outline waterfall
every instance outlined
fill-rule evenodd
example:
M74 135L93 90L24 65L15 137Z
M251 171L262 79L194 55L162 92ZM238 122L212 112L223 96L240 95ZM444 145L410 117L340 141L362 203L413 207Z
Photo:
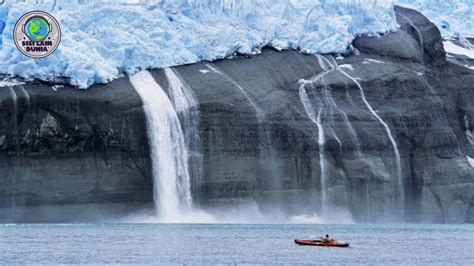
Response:
M270 161L270 171L271 181L268 187L270 189L282 189L282 184L281 175L278 171L275 162L276 158L275 151L272 147L271 142L270 129L266 130L264 126L270 124L265 122L266 114L257 105L251 98L244 88L231 77L222 70L212 63L205 64L209 70L216 74L220 75L234 85L244 96L255 111L257 122L258 131L258 135L260 139L260 153L259 160L262 168L268 168L268 161Z
M337 69L328 61L324 57L317 55L318 61L320 66L323 71L309 80L300 80L299 95L306 112L313 123L317 125L318 133L319 156L321 173L320 179L321 189L321 208L323 216L327 216L327 211L331 204L328 195L328 184L330 175L324 150L327 137L325 133L324 126L328 127L328 131L334 138L341 148L343 144L334 129L334 121L335 111L341 115L351 137L352 142L355 146L358 154L360 154L360 144L355 131L350 122L346 113L340 108L339 108L331 94L329 87L326 83L325 76ZM306 91L306 85L311 85L313 89L316 82L321 83L322 87L317 93L315 99L319 108L317 115L315 107L312 104ZM323 123L323 115L330 115L329 124Z
M367 222L370 222L371 218L371 215L370 200L369 183L367 179L366 181L366 197L367 213Z
M14 110L15 126L17 122L18 112L18 97L13 87L9 87L9 91L12 98L13 106Z
M321 173L320 181L321 189L321 209L324 214L327 209L328 205L327 198L327 170L326 163L324 155L324 149L325 139L324 128L322 124L321 119L322 107L320 107L316 117L315 110L308 96L303 82L299 89L299 93L300 99L304 107L306 112L312 121L312 122L316 124L318 129L319 158Z
M24 87L25 86L20 85L19 88L21 90L25 97L27 104L28 105L30 105L30 97L28 93Z
M328 90L326 90L328 94L330 104L332 108L331 107L332 112L334 108L342 115L343 119L344 122L348 130L351 137L352 142L355 144L357 152L360 156L361 151L360 146L361 148L361 145L356 133L355 130L350 122L348 117L346 113L342 109L338 107L332 96ZM322 79L323 81L324 83L324 79ZM333 119L333 114L332 117Z
M171 102L163 90L156 82L148 71L142 71L130 77L130 81L142 99L147 119L147 125L148 135L151 147L152 169L154 184L154 197L155 207L160 218L166 221L173 221L177 219L182 215L182 211L191 209L192 205L192 200L190 192L190 179L187 167L187 152L185 146L184 135L176 112Z
M168 91L170 96L170 99L180 119L184 135L186 147L188 154L188 170L193 182L192 183L195 189L201 181L202 171L201 167L202 163L201 147L199 133L199 114L198 101L192 90L184 81L177 71L168 67L164 72L167 78L169 85Z
M316 119L318 130L318 140L320 160L321 176L322 201L322 214L324 215L327 211L328 207L327 192L327 169L326 162L324 154L324 149L325 137L324 128L322 125L321 119L321 115L322 109L320 108L318 112L317 121Z
M164 70L166 76L169 83L170 93L170 97L173 104L177 113L182 113L185 115L189 115L189 109L197 107L198 103L194 94L189 88L189 87L186 83L182 81L182 79L176 71L170 68Z
M138 72L130 77L130 81L141 98L147 120L147 130L151 152L153 181L154 185L154 198L155 208L160 222L175 223L179 222L194 223L210 223L215 222L214 218L201 210L193 208L193 201L191 195L191 188L187 144L193 142L186 139L188 135L197 134L195 126L193 112L189 111L193 108L197 109L197 101L193 93L174 70L166 69L165 73L170 84L170 99L148 71ZM183 122L184 132L178 114L184 117ZM190 133L185 135L184 131Z
M244 88L237 83L234 79L225 73L220 69L212 63L209 63L205 65L213 72L223 76L223 77L229 81L240 90L254 109L256 113L258 123L261 124L262 121L264 117L263 113L252 100L246 92Z
M13 123L13 131L16 135L18 132L18 97L13 87L8 87L9 89L10 94L12 98L13 110ZM11 217L15 217L16 213L16 203L17 205L16 193L12 193L11 204L10 208L11 216ZM13 191L16 191L17 182L13 182ZM16 152L19 153L19 149L18 142L16 142Z
M332 62L327 59L323 57L318 56L318 59L321 58L329 65L331 65L331 69L335 69L344 76L351 80L359 89L361 94L361 98L364 103L366 107L370 112L382 125L389 139L391 144L394 151L396 168L396 176L397 180L395 185L393 197L393 202L396 203L396 194L398 189L400 195L400 200L403 204L404 200L404 192L402 176L401 167L401 163L400 154L397 146L390 129L388 125L383 120L375 111L367 100L363 89L359 82L354 78L340 68L337 63L333 57L331 57Z
M342 117L351 137L352 142L355 144L358 155L361 153L360 146L360 142L354 129L348 118L347 114L337 105L327 85L325 80L325 76L337 68L328 60L324 57L320 55L316 55L320 66L324 71L314 79L313 78L312 82L320 81L324 88L324 93L325 98L324 99L327 103L330 108L331 112L331 123L334 127L334 109L343 116ZM332 127L330 129L337 141L342 146L341 142L334 131Z
M307 114L313 123L316 124L318 131L319 160L321 176L320 174L321 199L321 212L323 216L326 216L329 205L327 194L327 185L328 177L327 168L324 151L325 137L324 127L322 123L322 112L325 107L321 98L315 98L318 102L319 107L317 115L315 109L308 96L305 86L308 84L313 84L313 83L323 79L325 75L326 75L333 70L326 66L322 60L318 57L321 68L325 71L315 76L310 80L300 80L299 95L302 103ZM336 138L335 132L330 128ZM325 87L325 92L327 92Z
M383 120L375 111L365 97L364 90L358 81L340 68L335 60L331 56L332 62L323 56L317 55L318 61L320 66L323 71L315 76L308 80L300 80L299 96L307 114L310 118L312 122L316 124L318 128L318 141L320 153L321 180L322 196L322 202L323 210L328 207L327 184L329 176L328 169L325 158L324 149L325 138L324 131L324 127L321 116L326 113L324 109L328 109L332 122L335 110L341 114L344 122L349 131L352 141L355 145L358 155L361 155L360 143L347 115L342 109L338 107L331 94L325 81L325 76L334 71L336 71L352 81L358 87L360 91L361 98L365 106L376 119L383 127L388 137L394 152L395 157L396 175L396 181L394 182L393 203L394 208L398 199L403 205L404 199L403 181L402 179L400 155L399 151L389 126ZM317 115L315 108L311 103L308 97L305 86L309 84L313 86L316 82L320 82L323 87L319 93L317 99L319 107L319 111ZM366 193L367 207L367 217L370 218L370 199L368 183L367 181ZM333 128L333 121L329 127L329 131L340 145L342 145Z
M404 200L404 191L402 179L400 154L395 140L389 127L381 117L375 111L367 100L363 89L359 82L354 78L348 74L339 67L338 67L336 62L334 62L335 65L339 73L340 73L352 81L359 89L361 94L361 98L367 108L370 112L379 122L383 127L389 139L393 149L395 157L396 169L396 183L394 187L393 200L393 207L395 208L396 203L397 199L397 190L400 195L399 201L403 204Z

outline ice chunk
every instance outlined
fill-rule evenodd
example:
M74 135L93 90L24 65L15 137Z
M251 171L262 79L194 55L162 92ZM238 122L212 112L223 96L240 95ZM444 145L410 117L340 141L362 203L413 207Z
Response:
M375 63L379 64L383 64L384 62L379 60L368 58L369 59L365 59L362 63L364 64Z
M444 48L446 52L451 54L462 55L467 57L471 59L474 59L474 49L468 49L458 45L451 41L444 41L443 44L444 44Z
M0 80L0 87L16 86L24 84L24 82L21 82L15 79L8 78L4 78Z
M343 64L339 65L339 67L348 69L352 71L354 71L354 67L350 64Z
M474 159L468 156L466 156L467 159L470 166L473 167L474 167Z

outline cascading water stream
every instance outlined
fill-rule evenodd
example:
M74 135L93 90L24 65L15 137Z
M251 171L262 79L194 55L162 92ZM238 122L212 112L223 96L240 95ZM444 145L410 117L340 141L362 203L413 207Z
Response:
M147 129L151 152L153 181L154 181L154 197L155 207L158 217L158 222L175 223L185 222L190 223L211 223L215 222L214 218L201 210L193 208L193 201L191 195L191 187L186 136L180 122L177 109L183 118L183 124L186 130L192 132L195 125L189 121L193 119L191 108L197 108L197 102L192 92L173 70L169 69L164 71L170 84L170 96L174 101L170 100L165 92L148 71L138 72L130 77L130 81L142 99L144 109L147 120Z
M325 71L318 79L323 86L324 90L324 99L330 108L331 112L331 123L332 127L330 129L333 133L334 136L340 145L342 146L341 142L337 136L333 129L334 125L334 110L337 110L338 113L342 115L345 124L351 136L351 141L355 144L357 153L361 155L360 142L354 129L348 118L347 114L338 106L332 96L327 84L325 80L325 75L335 70L335 68L327 59L320 55L316 55L318 59L318 62L321 68ZM316 80L313 80L314 83Z
M368 181L370 180L366 180L366 198L367 214L367 222L370 222L371 220L371 215L370 194L369 187L369 183Z
M327 172L326 161L324 155L324 149L325 139L324 128L321 121L322 106L320 105L317 116L315 113L315 109L309 98L305 88L305 83L302 83L299 89L299 93L300 99L304 107L307 114L313 123L317 124L318 132L319 160L320 164L321 174L320 180L321 190L321 211L324 216L328 208L327 193Z
M151 149L152 167L154 183L154 201L158 216L162 222L181 222L183 215L187 215L192 209L192 200L190 190L190 179L188 171L188 161L184 135L178 116L170 100L163 90L148 71L144 71L136 73L130 77L130 81L142 99L147 119L147 125L148 133Z
M170 93L170 97L173 104L177 113L183 113L183 115L188 115L189 109L194 108L198 105L196 98L192 91L189 87L182 79L176 71L170 68L167 68L163 70L165 74L169 83Z
M21 91L24 95L26 100L27 105L30 105L31 99L30 101L30 97L28 93L24 87L25 86L19 85L21 86L18 86Z
M259 159L263 167L267 168L270 163L270 174L272 179L268 187L270 189L282 189L282 181L281 175L277 170L276 158L275 151L271 145L271 141L270 130L265 130L265 125L269 125L265 121L266 114L265 113L251 98L244 87L243 87L238 83L230 76L221 69L212 63L207 63L206 67L213 72L223 77L234 85L244 95L248 102L253 108L256 114L258 130L258 134L261 140L260 142L261 148L261 154Z
M392 202L394 208L398 199L402 205L404 201L404 191L402 182L402 178L400 156L398 148L389 127L375 111L365 97L364 91L359 82L340 68L335 60L331 56L332 62L323 56L317 55L318 61L320 66L324 71L309 80L300 80L299 95L307 114L310 118L318 127L318 141L320 151L321 181L323 206L323 210L328 208L327 189L328 174L324 154L324 146L325 138L321 115L325 113L323 108L329 108L331 114L334 115L334 110L337 110L342 115L351 136L356 146L359 155L361 155L360 144L354 129L350 123L347 115L343 110L339 108L330 94L325 81L325 76L335 70L350 80L359 88L362 101L366 107L370 112L383 127L389 139L394 151L396 168L396 181L394 184L394 189ZM319 110L317 115L314 107L308 97L305 86L309 84L313 85L316 82L322 82L324 95L320 95L319 105ZM366 192L367 208L367 216L370 220L370 199L368 181L367 182ZM339 139L331 126L329 129L332 133L337 141Z
M264 113L257 106L254 102L249 96L243 87L237 83L234 79L225 73L212 63L209 63L205 65L213 72L218 74L222 76L229 81L242 92L242 93L246 98L250 104L254 109L256 113L257 119L257 121L260 125L263 120L264 116Z
M199 131L199 115L198 100L191 89L182 78L176 70L169 68L164 70L169 86L168 90L171 101L181 122L182 129L184 133L186 148L188 156L188 170L193 182L194 187L197 187L201 183L202 169L201 170L202 163L202 157Z
M16 124L18 113L18 97L13 87L9 87L9 91L12 98L13 106L14 110L15 122L15 126Z
M394 151L395 156L396 170L396 176L397 180L394 189L393 200L392 200L394 209L396 207L397 197L397 193L401 194L398 199L403 207L404 197L404 191L402 179L400 154L395 140L389 127L385 122L375 111L367 100L363 89L359 82L354 78L348 74L338 66L333 58L334 63L334 67L335 67L337 71L350 80L359 88L361 94L361 98L365 105L370 112L382 125L389 139ZM331 62L326 59L329 64Z
M13 129L16 134L18 130L18 97L13 87L9 87L9 91L12 98L13 107L14 111L14 117L13 121L14 121ZM12 217L14 217L16 210L16 195L12 193L11 207L11 209L10 207ZM17 152L19 152L19 148L17 143L16 148ZM15 187L16 187L16 183L13 183ZM14 192L17 189L13 189Z
M327 177L328 179L326 161L325 159L324 152L325 137L324 128L321 121L321 116L322 108L320 108L318 112L317 119L316 124L317 122L318 132L318 140L320 160L321 176L322 199L322 213L324 216L327 212L328 207L327 190Z
M342 116L342 117L357 151L357 154L360 154L360 143L354 129L351 124L346 113L342 109L338 107L331 94L329 87L326 83L325 76L336 70L334 66L326 61L322 56L317 55L318 61L320 66L324 71L315 76L309 80L300 80L300 86L299 91L300 99L304 107L307 114L313 123L317 125L318 131L318 139L321 175L321 183L322 213L325 217L331 204L330 204L328 196L328 191L329 173L324 149L325 149L326 136L324 127L327 126L329 132L341 148L342 146L342 141L338 136L334 129L334 121L335 111ZM306 89L306 85L311 85L314 90L314 85L316 82L321 83L321 88L315 96L316 103L318 108L314 106L308 96ZM323 123L323 116L330 116L329 124ZM318 114L316 116L316 110L318 110Z
M340 108L337 105L329 90L327 90L328 94L328 101L332 108L333 111L334 107L342 116L345 124L348 130L351 137L352 142L355 144L357 153L359 155L361 155L361 145L356 133L355 130L350 122L347 114ZM332 118L332 122L333 124L333 120ZM324 78L323 81L324 83Z

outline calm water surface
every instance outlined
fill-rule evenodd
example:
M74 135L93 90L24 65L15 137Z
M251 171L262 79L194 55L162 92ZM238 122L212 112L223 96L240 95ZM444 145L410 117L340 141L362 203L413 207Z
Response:
M209 225L119 224L90 225L0 225L0 264L21 264L26 263L39 264L106 264L110 263L115 264L204 264L217 263L274 264L278 263L341 264L459 264L474 265L474 225L227 225L221 224ZM319 236L327 232L337 238L351 243L351 248L330 248L298 246L293 243L293 239Z

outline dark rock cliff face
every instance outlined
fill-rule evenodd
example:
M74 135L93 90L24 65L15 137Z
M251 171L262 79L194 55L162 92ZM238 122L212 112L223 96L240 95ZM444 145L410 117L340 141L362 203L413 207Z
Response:
M193 195L198 204L209 207L250 200L257 202L262 212L278 210L289 215L322 213L324 193L326 206L333 212L350 211L354 220L377 222L392 221L458 223L474 221L474 169L467 158L474 158L472 133L474 117L474 71L446 61L441 36L435 26L417 12L397 7L397 18L401 27L399 31L379 37L358 37L353 44L357 52L344 57L303 55L294 51L277 52L269 49L257 56L182 66L175 69L194 92L199 102L199 125L200 149L193 152L202 154L202 165L191 170ZM127 79L123 78L106 85L98 85L86 91L64 88L53 90L50 85L34 84L0 89L0 221L62 221L87 219L99 213L104 217L130 213L152 201L152 181L144 115L141 100ZM162 70L151 71L158 83L165 89L169 86ZM313 80L304 86L313 110L304 105L300 93L303 80ZM394 149L383 123L387 126L397 145ZM397 173L398 165L395 150L399 153L401 174ZM324 144L317 143L322 129L324 133ZM311 114L320 116L318 122ZM398 175L402 185L397 186Z
M141 100L126 80L118 80L107 85L94 87L87 91L82 91L72 88L54 88L43 84L33 84L0 89L0 221L68 221L87 220L92 216L99 214L106 216L132 208L134 203L150 202L151 193L150 165L145 127L146 120L141 107Z

